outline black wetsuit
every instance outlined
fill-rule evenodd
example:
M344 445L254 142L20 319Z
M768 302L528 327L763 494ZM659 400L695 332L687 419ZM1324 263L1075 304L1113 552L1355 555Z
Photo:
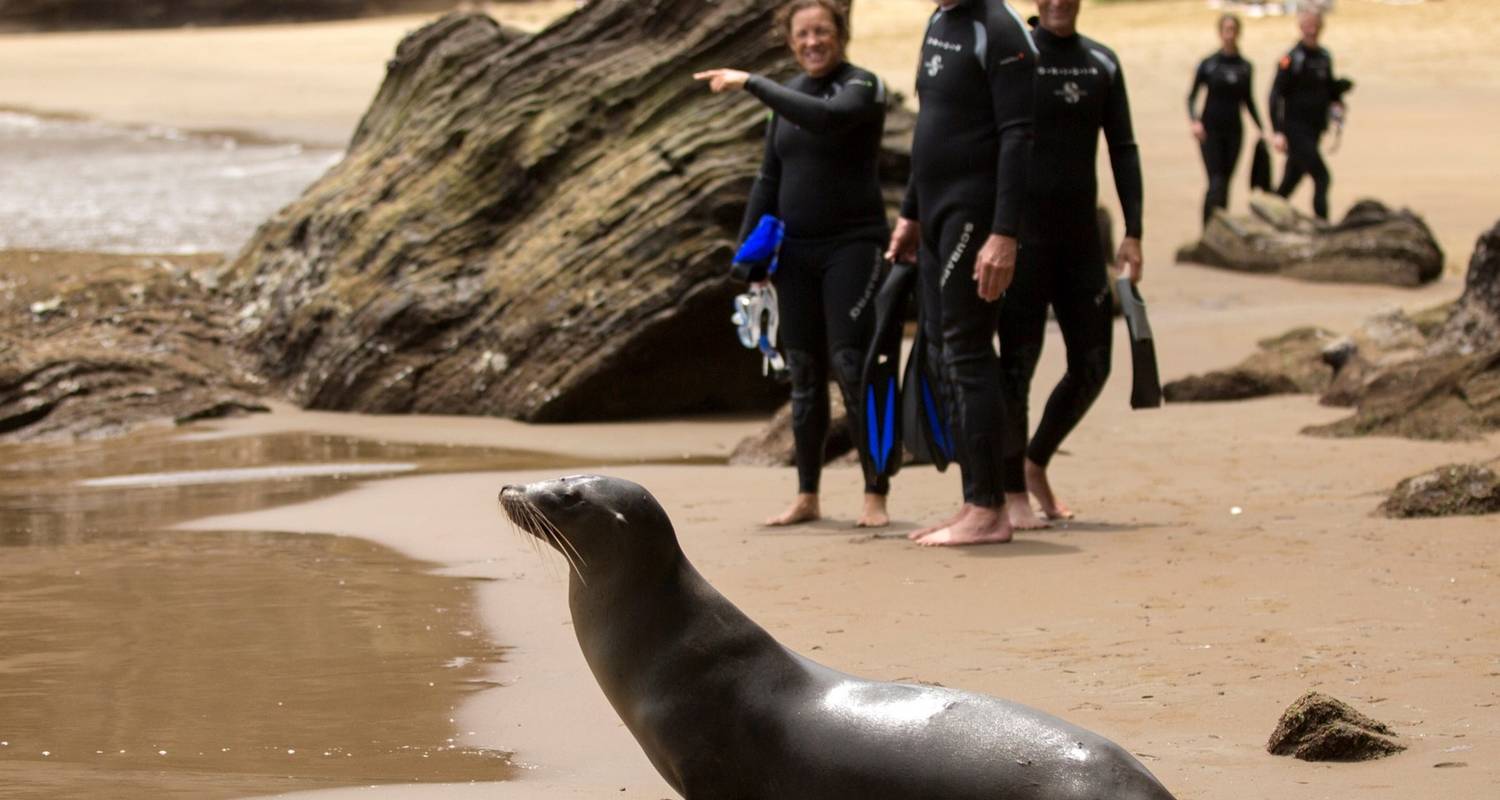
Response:
M1037 52L1020 17L1001 0L960 0L954 7L936 10L924 35L916 84L920 104L912 150L912 173L901 216L919 221L922 318L930 362L944 365L944 398L961 468L965 502L994 508L1004 504L1000 467L1004 415L997 356L993 344L1000 304L979 298L973 272L976 255L991 234L1014 236L1018 233L1030 143L1033 69Z
M1205 226L1216 208L1227 208L1230 183L1243 143L1241 107L1248 111L1258 129L1263 126L1253 100L1253 70L1251 64L1238 54L1227 54L1221 51L1207 57L1199 64L1187 100L1189 119L1202 122L1206 135L1200 147L1208 178L1208 186L1203 207L1203 219ZM1207 93L1201 116L1196 109L1196 98L1204 87Z
M1330 106L1338 100L1330 53L1322 47L1310 48L1299 42L1280 62L1270 95L1269 110L1273 130L1286 136L1288 149L1283 179L1276 192L1283 197L1289 197L1305 174L1314 180L1314 212L1321 219L1328 219L1328 193L1331 177L1319 150L1319 141L1327 126Z
M1111 298L1104 267L1110 254L1102 253L1097 220L1096 154L1100 130L1104 132L1123 215L1126 238L1141 238L1143 194L1139 154L1133 135L1125 84L1118 57L1107 47L1080 35L1061 37L1039 28L1032 34L1041 54L1036 73L1035 137L1016 279L1006 295L1000 325L1002 375L1008 412L1004 476L1006 492L1024 493L1024 458L1046 467L1065 436L1075 427L1099 394L1109 374L1113 323ZM1026 437L1029 387L1042 349L1049 302L1056 313L1067 349L1067 371L1047 401L1044 415L1028 446Z
M873 332L873 302L881 275L881 257L889 232L878 176L878 161L885 114L885 87L875 75L846 63L820 79L801 74L783 86L760 76L751 77L745 88L771 109L764 160L748 204L740 236L742 242L764 213L776 214L786 225L786 235L773 281L778 293L781 347L791 375L794 437L800 492L817 493L830 416L828 390L830 367L849 409L856 409L864 355ZM866 492L886 494L887 478L866 474ZM856 428L850 435L864 448L866 437Z

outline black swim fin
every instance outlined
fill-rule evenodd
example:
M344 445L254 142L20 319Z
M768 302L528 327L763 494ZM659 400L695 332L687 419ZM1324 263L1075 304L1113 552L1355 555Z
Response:
M1130 335L1133 372L1133 382L1130 402L1133 409L1157 408L1162 405L1162 392L1152 333L1146 313L1146 305L1135 284L1127 277L1120 277L1117 282L1117 292Z
M907 302L917 278L917 269L912 265L895 264L890 267L875 301L875 329L863 367L860 395L862 432L865 442L860 454L868 473L888 477L898 474L902 461L902 415L900 411L901 395L899 390L900 354Z
M919 324L907 361L902 384L902 421L905 445L912 454L914 463L931 463L943 472L955 458L954 444L946 407L943 402L944 392L939 366L929 363L924 332Z

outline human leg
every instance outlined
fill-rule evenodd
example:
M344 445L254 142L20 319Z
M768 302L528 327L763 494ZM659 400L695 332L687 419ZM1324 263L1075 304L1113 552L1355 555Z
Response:
M1045 528L1046 522L1037 518L1030 505L1024 474L1025 451L1029 434L1028 414L1030 389L1036 366L1042 352L1045 335L1047 299L1042 272L1048 267L1042 256L1043 249L1038 243L1022 243L1019 250L1016 276L1002 300L999 326L1001 379L1005 406L1002 475L1006 512L1013 526L1019 530Z
M952 420L967 512L955 522L920 538L919 544L938 546L1003 542L1011 539L1011 527L1004 513L1001 474L1004 404L1000 383L999 359L994 346L999 316L999 302L988 302L979 297L973 273L975 258L987 235L990 216L986 209L957 209L937 226L941 258L937 287L941 300L943 370L951 397Z
M773 280L777 289L780 339L791 381L792 428L798 485L797 496L785 511L766 520L766 525L777 526L815 520L820 517L818 494L829 422L827 339L823 318L819 259L815 248L801 246L783 246L780 268Z
M1053 456L1065 438L1078 424L1100 394L1110 374L1113 320L1109 291L1105 277L1098 267L1099 255L1089 247L1068 248L1053 266L1056 277L1050 294L1067 349L1067 370L1049 397L1041 420L1027 447L1026 480L1028 490L1036 497L1045 515L1054 518L1068 518L1072 513L1056 498L1047 476L1047 469ZM1064 242L1086 242L1090 239L1081 233L1059 238Z
M833 374L842 394L848 414L851 437L861 451L865 482L865 508L857 524L862 527L880 527L890 522L885 510L885 498L889 490L889 479L877 470L862 423L863 407L860 393L864 359L873 331L873 304L882 274L880 243L855 241L842 244L830 250L822 278L823 316Z

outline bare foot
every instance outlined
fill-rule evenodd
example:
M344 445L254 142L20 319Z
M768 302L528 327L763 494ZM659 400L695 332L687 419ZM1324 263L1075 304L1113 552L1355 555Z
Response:
M956 523L933 532L916 541L919 546L930 547L961 546L983 544L997 544L1011 541L1013 532L1009 519L1003 507L983 507L975 506L972 512Z
M817 520L821 518L818 498L817 494L799 493L793 503L781 514L767 519L764 524L769 527L779 527Z
M909 532L906 537L910 540L915 541L935 531L954 525L964 518L973 507L966 503L952 516L938 523Z
M1051 520L1065 520L1074 518L1074 512L1057 500L1047 478L1046 469L1027 459L1025 463L1025 478L1028 490L1036 499L1045 517Z
M1046 529L1051 527L1047 521L1037 516L1030 504L1030 498L1026 492L1019 493L1006 493L1005 509L1013 530L1021 531Z
M888 526L890 522L886 507L886 495L866 493L864 497L864 511L856 523L856 527L865 528L876 528Z

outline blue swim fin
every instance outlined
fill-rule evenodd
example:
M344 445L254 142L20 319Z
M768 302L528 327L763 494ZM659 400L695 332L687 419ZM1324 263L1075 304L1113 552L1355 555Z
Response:
M902 413L906 448L912 452L914 463L931 463L943 472L955 458L954 442L944 398L946 392L938 365L930 363L925 335L919 324L908 358L903 379Z
M863 367L861 396L864 443L860 453L868 474L890 477L898 473L903 461L899 379L900 352L904 327L906 306L916 280L916 267L896 263L890 267L875 301L875 330Z

